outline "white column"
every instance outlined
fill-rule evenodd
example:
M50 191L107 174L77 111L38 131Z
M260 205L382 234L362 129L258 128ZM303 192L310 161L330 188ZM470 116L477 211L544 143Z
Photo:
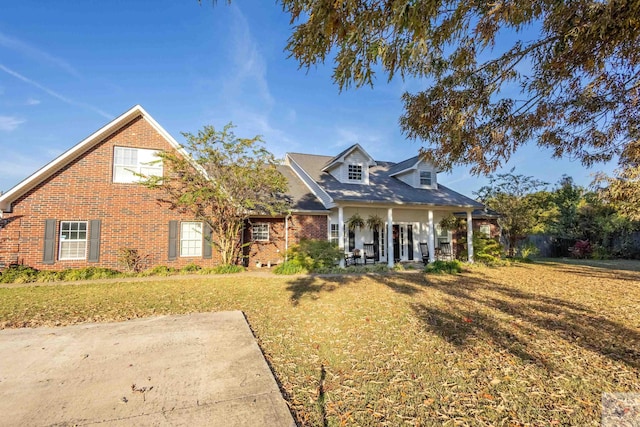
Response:
M433 211L429 209L428 214L428 235L429 257L429 262L435 262L435 237L434 218Z
M467 232L468 254L468 262L473 264L474 260L473 236L473 234L472 211L467 211Z
M344 216L343 207L340 206L338 209L338 246L341 250L341 253L344 254ZM345 267L344 255L341 255L340 262L340 267Z
M393 221L392 208L388 208L387 217L387 263L390 268L394 266L394 258L395 254L393 252Z

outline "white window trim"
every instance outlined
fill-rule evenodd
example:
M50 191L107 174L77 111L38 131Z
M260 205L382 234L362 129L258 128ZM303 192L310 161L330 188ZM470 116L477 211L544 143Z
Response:
M203 229L202 222L194 221L185 221L180 223L180 257L201 257L203 252L203 238L202 231ZM184 227L190 225L192 226L197 224L197 228L199 227L199 239L195 238L185 238L185 234ZM183 242L195 242L199 243L199 248L197 244L193 247L189 247L189 249L198 249L197 253L184 253L188 251L183 251ZM193 231L198 232L195 228Z
M143 174L155 176L163 176L163 164L161 160L157 155L160 150L131 147L114 146L112 166L112 175L113 173L112 181L115 183L138 183L144 179L131 174ZM136 164L120 164L116 163L118 157L117 154L118 150L135 150L136 154ZM125 177L118 178L118 169L121 168L126 172ZM139 157L149 158L150 156L156 160L142 162Z
M330 243L334 243L337 247L339 243L339 224L335 223L330 224L329 241ZM334 237L334 233L335 231L335 235Z
M489 224L481 224L479 227L479 234L480 234L486 237L491 237L491 225ZM483 229L488 230L488 232L484 232Z
M425 187L429 188L433 187L433 174L431 171L425 170L418 170L418 180L420 187ZM422 173L429 174L429 184L424 184L422 181Z
M59 240L58 253L58 260L62 261L73 260L84 260L87 258L88 240L88 221L69 221L65 220L60 222L60 228L58 236ZM85 225L85 239L63 239L63 223L76 223ZM84 251L83 256L77 257L63 257L63 243L70 243L73 242L84 242Z
M268 242L270 239L270 228L268 223L257 223L252 225L252 239L253 241L264 242ZM263 230L257 232L256 227L262 228L266 228L266 238L263 238L262 236L265 231ZM257 235L260 235L261 237L262 238L257 238Z
M347 166L347 181L350 182L357 183L361 183L365 181L365 168L363 164L359 163L349 163ZM359 167L360 169L360 179L356 179L350 178L350 174L353 173L353 174L357 174L359 172L350 172L350 168L354 167L353 168Z

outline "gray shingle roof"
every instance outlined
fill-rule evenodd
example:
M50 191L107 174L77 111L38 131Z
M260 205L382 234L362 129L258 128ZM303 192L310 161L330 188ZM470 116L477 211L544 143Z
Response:
M291 205L292 211L322 211L326 209L319 199L317 198L291 169L289 166L279 164L277 168L287 180L288 186L287 196Z
M483 204L439 184L437 189L423 189L415 188L390 175L397 165L407 162L405 161L397 164L392 162L376 161L377 165L369 168L369 185L363 184L346 184L340 182L327 172L322 172L323 166L333 158L326 156L294 153L289 153L288 156L307 172L311 178L315 181L336 201L365 202L363 203L375 202L397 204L409 204L439 206L452 206L470 208L481 208Z
M412 167L418 162L419 158L419 156L415 156L413 157L408 159L394 165L394 166L390 167L388 171L390 177L402 171Z

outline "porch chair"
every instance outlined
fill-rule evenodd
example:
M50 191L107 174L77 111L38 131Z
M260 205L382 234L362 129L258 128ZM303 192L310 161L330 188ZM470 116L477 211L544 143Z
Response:
M422 257L422 262L426 265L428 264L429 260L429 256L428 243L424 242L420 242L419 244Z
M374 265L375 263L375 253L374 244L372 243L367 243L363 244L363 260L365 265L366 265L368 260L371 260Z
M451 244L450 242L441 242L439 245L439 254L438 258L441 260L449 260L449 261L453 260L453 255L452 251Z

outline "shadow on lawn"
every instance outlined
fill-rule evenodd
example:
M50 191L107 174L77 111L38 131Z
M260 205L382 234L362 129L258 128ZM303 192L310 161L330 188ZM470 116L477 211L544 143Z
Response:
M305 295L310 294L312 299L317 299L320 292L326 291L330 292L335 290L339 286L349 282L351 278L340 275L332 276L324 276L321 278L311 275L313 276L300 276L288 282L286 289L291 292L290 300L294 306L299 304L300 299Z
M610 359L622 362L636 369L640 369L640 332L614 321L579 303L559 298L540 295L512 287L481 277L458 276L457 280L434 280L429 283L422 277L405 279L399 288L388 280L380 281L395 291L411 295L431 289L444 294L445 299L437 298L440 302L432 304L414 300L410 305L415 314L423 323L426 329L436 333L448 342L456 346L470 346L482 341L490 342L520 358L550 370L554 369L543 346L535 341L545 338L539 333L550 332L572 344L600 354Z

